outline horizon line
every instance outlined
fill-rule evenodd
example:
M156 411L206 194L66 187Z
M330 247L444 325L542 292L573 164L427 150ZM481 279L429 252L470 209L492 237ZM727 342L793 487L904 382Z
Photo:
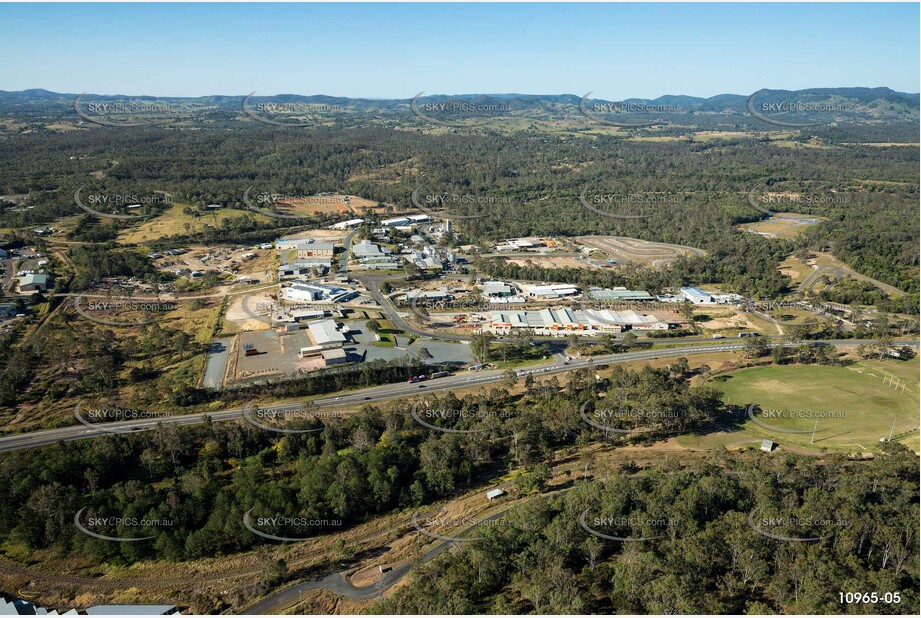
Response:
M251 93L231 94L215 93L196 95L106 93L87 91L81 93L56 91L41 87L33 87L19 90L0 90L3 94L19 94L31 91L40 91L63 96L78 96L82 95L99 96L150 97L193 99L211 97L246 97L250 95L258 97L287 96L340 98L354 100L379 101L409 101L421 95L425 98L444 96L462 97L467 96L496 96L509 97L514 96L531 97L570 96L581 99L585 95L564 92L558 93L547 92L541 93L499 92L437 93L428 94L424 91L415 95L399 98L395 97L351 96L319 93L303 94L292 92L280 92L273 94L259 94L257 90ZM921 92L909 92L899 91L884 85L879 86L821 86L797 89L773 88L763 88L747 94L724 92L708 96L666 93L655 97L630 96L619 100L638 99L654 100L665 97L685 97L706 100L722 96L734 96L745 97L765 90L773 92L802 92L808 90L866 89L870 90L885 89L897 94L921 96Z

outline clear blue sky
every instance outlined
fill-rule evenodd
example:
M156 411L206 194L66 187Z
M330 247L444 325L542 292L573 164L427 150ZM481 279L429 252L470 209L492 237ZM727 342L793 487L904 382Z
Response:
M43 88L54 91L187 96L214 94L324 94L354 97L408 98L418 93L566 93L612 99L680 94L708 96L724 93L747 94L762 88L798 89L811 87L884 86L907 92L919 92L919 4L427 4L0 4L0 90Z

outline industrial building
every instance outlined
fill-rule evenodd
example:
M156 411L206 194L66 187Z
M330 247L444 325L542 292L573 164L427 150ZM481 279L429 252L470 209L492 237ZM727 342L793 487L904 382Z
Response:
M712 295L697 288L692 286L680 288L681 295L689 302L693 304L713 304L714 302Z
M378 244L371 242L370 240L364 239L352 245L352 253L356 258L363 259L386 256L387 252L381 248Z
M296 259L301 259L315 257L320 257L333 258L335 251L335 243L330 243L317 241L313 239L289 240L282 240L280 239L276 241L276 246L279 251L296 251Z
M347 229L355 227L364 223L364 219L358 218L337 223L330 226L331 229Z
M520 284L519 285L525 295L540 300L550 300L557 299L568 296L576 296L579 292L579 288L569 284L556 284L542 285Z
M430 216L423 214L412 215L387 219L381 221L381 225L385 227L389 227L404 226L428 222L432 219Z
M567 309L547 309L536 311L492 311L488 330L494 334L505 335L516 329L528 329L539 335L562 336L571 334L584 335L596 335L600 333L618 333L628 329L637 330L668 330L668 324L651 315L643 315L633 311L593 310L575 310Z
M48 289L49 276L44 273L30 273L19 278L19 288L20 292L35 291L44 291Z
M608 289L600 288L589 288L588 295L591 300L603 302L634 301L654 301L654 297L645 291L639 291L629 290L625 288L612 288Z
M356 292L332 284L314 283L299 281L284 289L283 290L284 297L289 300L302 301L311 301L344 302L358 295Z
M321 356L323 359L326 366L329 366L348 362L348 356L347 351L341 348L329 349L321 352Z
M333 343L344 344L346 341L345 329L348 327L343 327L344 331L340 331L339 327L333 319L327 319L307 324L312 339L315 345L323 345Z
M495 249L498 252L502 252L524 250L541 248L546 246L544 242L538 239L530 238L511 238L513 239L508 239L503 243L496 244Z
M412 301L416 299L429 301L430 302L437 302L453 300L454 297L447 288L442 287L436 290L426 291L412 291L407 293L406 297L408 301Z
M514 295L516 291L511 284L499 281L486 281L479 285L482 295L486 297L509 297Z
M316 258L299 259L289 263L284 263L279 266L278 271L279 277L291 276L308 275L318 272L322 274L329 272L332 262L332 258L326 258L318 257Z

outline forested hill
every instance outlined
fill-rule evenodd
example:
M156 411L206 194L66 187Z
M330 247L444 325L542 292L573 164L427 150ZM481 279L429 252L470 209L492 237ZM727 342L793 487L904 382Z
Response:
M362 122L411 117L413 104L421 108L443 104L456 105L466 110L474 108L495 110L495 116L511 119L553 120L581 117L580 103L590 103L589 110L617 105L624 117L644 118L658 122L686 122L716 115L722 120L733 119L746 123L755 122L749 112L749 102L756 93L758 103L769 109L771 105L795 102L833 105L836 121L864 123L895 122L917 122L919 118L919 95L894 91L886 87L849 87L845 88L816 88L796 91L767 90L746 94L719 94L709 97L666 94L655 98L630 97L620 100L588 98L589 92L570 94L469 94L407 93L407 97L398 99L352 98L321 94L310 95L254 93L250 102L247 94L192 97L82 93L59 93L41 89L17 91L0 91L0 114L21 121L74 117L75 106L105 102L122 101L141 105L155 103L169 106L186 121L205 127L214 122L228 121L236 116L247 102L257 107L260 102L280 106L307 106L343 122ZM481 114L474 112L457 115L454 119L477 119Z

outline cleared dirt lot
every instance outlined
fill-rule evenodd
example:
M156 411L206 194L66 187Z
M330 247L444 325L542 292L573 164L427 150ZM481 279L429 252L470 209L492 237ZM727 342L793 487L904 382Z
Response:
M618 263L627 262L637 263L654 268L663 267L684 255L705 255L704 251L691 247L672 244L654 242L625 237L609 236L582 236L575 239L578 243L601 252Z
M810 215L791 213L779 213L765 220L741 225L739 229L772 238L791 239L812 225L813 226L824 219Z
M377 206L378 202L355 196L334 194L332 195L324 195L297 197L282 197L276 203L278 210L291 215L303 215L308 216L316 213L327 214L335 213L342 214L359 214L369 208L373 209Z

